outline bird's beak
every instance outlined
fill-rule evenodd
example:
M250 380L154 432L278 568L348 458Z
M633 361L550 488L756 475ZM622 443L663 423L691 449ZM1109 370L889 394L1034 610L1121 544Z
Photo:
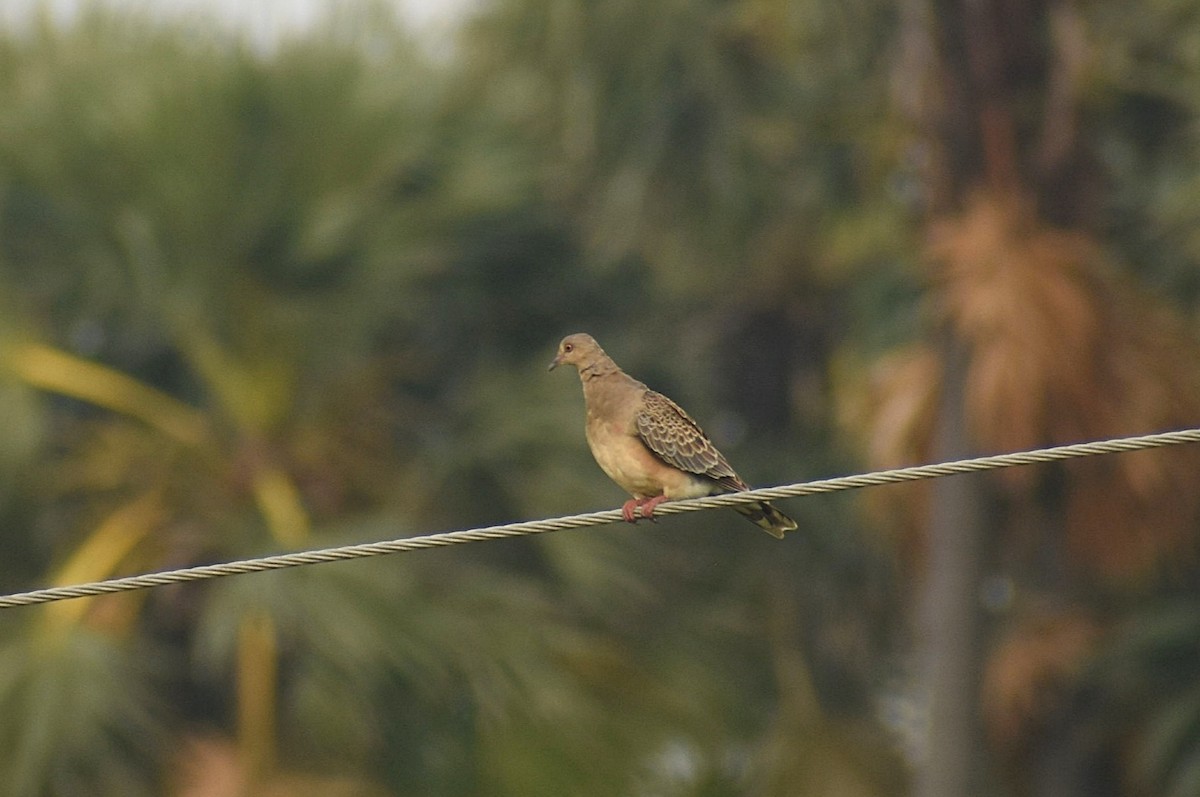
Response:
M552 371L561 364L562 360L562 354L558 353L549 365L547 371Z

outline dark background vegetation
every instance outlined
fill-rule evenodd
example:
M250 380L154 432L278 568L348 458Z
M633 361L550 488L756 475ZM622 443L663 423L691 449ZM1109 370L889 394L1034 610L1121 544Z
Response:
M0 591L616 506L624 498L588 457L576 380L544 370L562 334L591 331L626 369L687 405L749 481L766 485L965 455L1200 425L1200 47L1200 8L1193 3L1043 0L492 0L436 58L379 5L344 11L311 31L262 48L212 27L108 10L0 35ZM1196 555L1200 451L1180 448L783 503L802 528L780 544L725 511L241 577L0 612L0 795L585 795L1191 795L1200 792L1200 599Z

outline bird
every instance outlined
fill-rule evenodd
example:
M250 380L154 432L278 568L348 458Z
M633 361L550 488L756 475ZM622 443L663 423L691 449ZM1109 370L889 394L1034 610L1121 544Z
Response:
M576 332L562 339L548 371L567 364L576 368L582 384L586 411L586 439L596 462L611 479L634 497L622 506L622 519L635 524L639 516L653 521L654 510L663 502L750 489L694 420L674 401L626 374L589 334ZM765 501L732 507L777 539L798 526L796 522Z

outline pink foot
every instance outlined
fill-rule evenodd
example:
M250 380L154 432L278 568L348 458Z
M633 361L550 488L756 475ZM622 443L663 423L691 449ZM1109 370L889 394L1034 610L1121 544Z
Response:
M668 499L664 495L659 495L645 501L640 506L641 516L655 522L653 514L656 507Z
M625 502L622 507L622 516L625 521L631 523L636 523L640 513L640 517L656 522L653 516L654 510L657 506L667 500L666 495L660 495L652 498L643 498L631 499Z

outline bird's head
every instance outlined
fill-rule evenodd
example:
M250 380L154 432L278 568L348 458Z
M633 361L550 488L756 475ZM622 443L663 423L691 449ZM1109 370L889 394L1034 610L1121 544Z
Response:
M551 362L548 370L552 370L560 365L568 364L580 369L585 367L606 355L595 340L589 335L585 333L577 333L565 337L559 344L555 358Z

